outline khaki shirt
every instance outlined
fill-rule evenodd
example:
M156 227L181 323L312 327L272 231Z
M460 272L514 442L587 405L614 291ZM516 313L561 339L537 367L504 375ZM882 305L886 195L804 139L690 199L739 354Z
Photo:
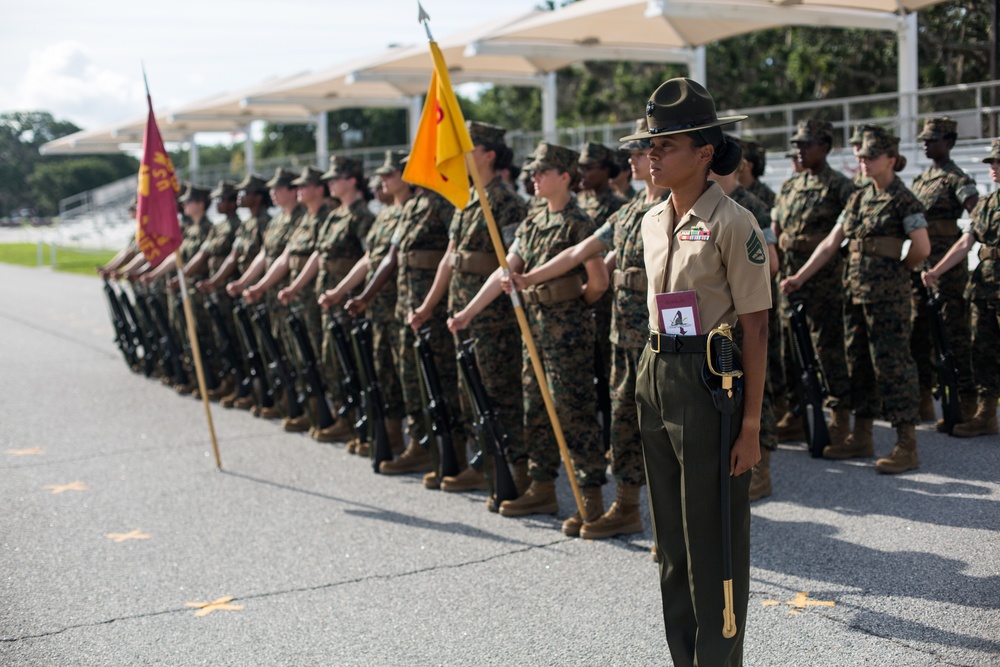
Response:
M656 293L696 290L702 335L725 322L735 327L738 315L766 310L771 307L770 281L767 254L762 232L752 214L724 195L721 187L713 182L688 213L678 221L674 220L672 197L648 211L642 221L642 233L649 286L647 297L650 329L658 330L658 313L655 300Z

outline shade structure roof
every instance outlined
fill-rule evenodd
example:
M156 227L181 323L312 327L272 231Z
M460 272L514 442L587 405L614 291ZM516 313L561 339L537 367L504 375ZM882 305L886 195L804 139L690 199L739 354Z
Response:
M529 18L470 43L470 50L482 55L505 53L509 55L517 53L556 58L560 52L582 59L598 59L626 49L647 49L651 52L701 46L712 42L755 31L786 25L834 26L889 30L898 29L900 18L895 0L588 0ZM942 0L902 0L905 9L918 9Z

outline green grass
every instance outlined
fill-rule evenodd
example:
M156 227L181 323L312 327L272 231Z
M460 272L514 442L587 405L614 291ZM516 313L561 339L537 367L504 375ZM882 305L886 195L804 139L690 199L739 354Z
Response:
M99 265L103 265L115 255L116 251L63 248L57 245L56 252L56 263L55 270L59 271L96 276L95 268ZM9 243L0 245L0 263L12 264L33 267L38 267L38 255L37 244L27 243ZM51 250L48 244L43 244L43 264L47 267L51 265Z

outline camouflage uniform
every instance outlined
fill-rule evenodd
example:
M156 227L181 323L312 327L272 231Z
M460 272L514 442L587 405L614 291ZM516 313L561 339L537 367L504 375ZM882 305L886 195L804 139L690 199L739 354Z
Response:
M808 260L816 246L828 235L855 189L849 179L828 166L815 177L806 170L789 180L789 185L775 201L771 217L780 225L781 276L792 276ZM839 252L797 292L795 299L804 301L806 321L829 392L824 404L831 408L849 408L851 393L844 348L843 309L844 292L842 279L843 267ZM793 344L787 313L790 300L781 294L780 311L784 330L782 336L785 347L783 356L786 361L794 359ZM797 377L787 372L786 377Z
M324 202L314 214L306 210L298 224L291 233L285 246L289 254L289 283L294 281L313 252L317 250L319 229L330 213L329 207ZM320 309L317 300L315 282L306 285L298 292L296 300L302 307L301 317L310 337L310 342L317 357L320 353L322 340ZM297 349L294 341L286 330L286 345L289 350Z
M281 256L292 233L302 219L306 211L304 206L298 204L290 211L281 210L269 223L262 239L262 246L269 267ZM285 339L284 328L284 321L287 316L287 308L277 298L277 292L288 284L287 276L266 293L265 299L273 334L277 340Z
M918 406L919 390L915 364L909 350L912 310L910 272L900 259L872 254L850 247L845 273L846 297L844 307L844 331L853 407L858 418L872 419L881 415L896 427L919 424ZM910 232L926 226L923 207L899 179L895 178L883 192L871 186L855 192L848 201L838 221L849 241L878 238L905 240Z
M487 394L495 403L499 420L508 433L507 452L508 460L512 463L525 459L527 455L522 437L523 409L520 368L516 361L520 359L520 333L510 300L502 295L479 313L470 323L466 336L477 339L476 358ZM455 251L461 260L452 259L452 270L448 293L448 310L457 313L472 300L498 263L478 194L474 188L469 202L463 210L455 212L448 231L449 240L455 243ZM527 204L504 184L498 176L484 187L488 202L498 227L516 230L527 214ZM471 426L472 408L463 392L464 415L469 433L475 432Z
M211 221L205 216L196 224L188 216L182 216L182 242L178 251L185 265L198 251L209 235L213 227ZM170 291L168 297L170 322L178 341L188 341L188 331L184 323L185 317L180 293ZM211 330L207 328L202 330L198 314L205 311L194 295L199 293L191 288L191 281L197 281L207 276L204 271L198 274L187 277L186 281L189 286L187 291L196 319L195 325L203 335ZM194 368L189 348L185 345L184 358L185 364L189 370ZM191 382L195 381L192 369L190 376Z
M583 488L600 486L606 482L604 449L596 416L596 405L592 382L593 370L590 364L579 362L590 357L595 334L593 320L588 316L589 308L578 298L550 305L527 304L525 309L546 374L547 381L580 484ZM593 222L570 200L566 207L557 213L542 208L520 226L512 251L524 261L524 273L551 260L560 252L585 240L595 231ZM532 479L542 481L555 479L560 463L558 449L526 346L522 345L522 381L524 397L524 437L529 459L529 474ZM585 269L580 266L565 275L585 278Z
M774 388L771 380L773 364L780 364L780 337L775 333L779 331L779 315L775 307L768 309L768 372L765 377L765 383L760 420L759 441L761 446L773 451L778 446L777 419L774 413ZM761 228L766 244L776 246L776 239L770 227L770 208L762 201L739 184L728 196L735 202L752 213ZM772 303L776 303L777 292L775 280L770 281ZM742 330L737 327L740 337L736 344L741 345Z
M1000 345L1000 191L995 191L978 203L972 214L972 224L969 231L982 246L979 252L980 262L973 271L965 296L971 303L972 352L974 360L973 371L976 388L979 394L994 397L1000 394L1000 356L996 353Z
M368 230L374 217L368 208L367 203L362 196L349 206L341 206L329 214L318 232L316 249L320 254L321 263L316 281L316 295L336 286L364 254L360 233ZM346 401L341 389L342 374L329 328L332 312L324 309L321 313L321 368L331 396L337 404L342 404Z
M645 192L641 192L615 213L594 234L603 244L616 253L616 266L612 297L613 303L610 331L610 342L612 346L610 377L612 414L611 419L611 471L618 483L636 486L645 485L646 480L635 396L635 386L638 360L646 343L648 311L646 303L645 274L641 221L646 212L665 197L651 203L645 202Z
M385 415L387 419L401 419L405 414L400 380L399 363L399 328L395 318L397 287L395 281L389 280L365 307L366 316L373 324L373 353L378 380L387 404ZM392 204L382 209L375 218L366 237L369 267L365 282L370 283L379 265L388 253L391 241L403 213L403 206Z
M261 209L256 217L250 217L239 226L232 246L236 251L237 270L240 275L247 270L258 254L262 245L262 240L271 219L266 210Z
M928 265L933 267L962 235L956 221L964 213L964 202L971 196L978 194L974 180L966 174L953 162L949 160L941 169L931 166L915 178L911 190L925 208L931 245ZM959 392L964 396L972 396L975 391L972 375L968 305L963 296L969 277L968 263L961 262L941 276L936 285L940 294L941 312L947 334L948 343L958 369ZM912 277L915 316L911 341L911 352L915 360L921 389L930 390L934 384L934 349L930 316L923 293L920 275L915 272Z
M746 188L749 193L755 196L768 207L773 207L776 197L775 193L764 183L760 180L756 180L747 188Z
M454 214L454 206L439 194L420 188L406 204L391 243L398 247L397 292L395 315L400 331L400 380L410 436L418 440L426 435L422 414L423 409L417 355L414 346L417 337L407 322L408 313L420 304L430 289L436 274L436 268L448 244L448 225ZM439 378L457 377L456 352L450 331L446 327L446 305L442 300L426 323L431 329L430 339ZM452 415L458 417L460 408L457 387L454 383L443 383L446 402ZM456 420L453 442L465 443L464 429L460 420Z

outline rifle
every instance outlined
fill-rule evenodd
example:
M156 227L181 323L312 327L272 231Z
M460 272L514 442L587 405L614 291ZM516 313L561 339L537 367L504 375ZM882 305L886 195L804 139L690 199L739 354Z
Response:
M236 396L245 396L250 393L250 389L243 363L231 334L229 325L225 320L219 307L219 296L213 292L205 298L204 307L208 312L215 331L216 348L222 360L222 378L224 378L231 372L235 373Z
M594 347L594 377L593 382L595 387L597 408L602 416L602 434L605 450L610 449L611 439L611 428L612 408L610 392L610 379L603 374L605 366L600 342L595 340Z
M135 311L138 316L143 334L143 341L145 372L147 377L151 376L154 366L159 366L162 374L166 369L163 358L164 353L159 344L161 336L158 331L157 325L151 314L145 295L136 285L132 283L132 290L135 307Z
M167 375L173 378L175 384L188 385L188 375L184 367L182 354L183 346L175 337L171 329L167 315L164 311L162 304L154 293L148 291L146 297L147 304L160 335L159 345L158 345Z
M455 445L452 438L452 430L454 426L453 417L443 395L443 391L430 344L430 327L426 326L418 330L414 347L418 355L421 393L424 404L425 419L430 420L431 428L425 438L430 439L432 431L438 440L439 461L438 472L439 478L456 475L460 472L457 460ZM429 449L429 440L419 443Z
M139 360L130 330L123 311L122 306L116 293L107 278L104 278L104 291L108 302L109 312L115 331L115 341L130 368L135 368Z
M326 396L326 386L321 374L318 362L303 321L299 315L303 307L299 306L291 308L286 320L293 337L303 376L305 392L309 398L308 405L313 426L319 430L327 428L333 425L335 421Z
M274 406L274 391L269 383L261 354L245 301L241 296L233 301L233 313L236 324L237 333L245 356L248 375L246 379L247 387L253 394L255 404L259 408L270 408Z
M251 318L256 327L267 363L266 368L271 378L271 385L274 396L279 392L283 392L285 403L285 416L291 419L299 418L303 413L303 397L299 394L296 384L296 374L280 345L274 337L267 309L265 304L258 304L254 308Z
M372 438L374 442L371 452L374 471L379 472L380 464L384 461L391 461L393 457L385 422L386 402L379 384L374 362L373 339L370 320L360 319L352 329L351 334L360 363L361 378L365 388L364 403L367 409L367 420L372 429Z
M118 296L126 322L133 348L136 353L137 361L141 360L141 365L144 375L148 378L152 373L155 361L146 343L145 327L137 314L137 310L127 292L119 284Z
M934 397L941 399L943 418L946 432L951 434L954 425L961 422L960 404L958 386L959 373L955 359L948 343L944 320L941 312L940 295L929 290L918 279L918 289L927 306L932 324L932 332L936 353L936 364L938 372L938 384L934 391Z
M365 399L364 395L365 391L357 366L351 344L340 320L342 313L331 311L329 329L334 345L334 349L342 372L341 387L345 400L345 404L338 412L338 416L346 418L347 413L353 409L355 418L354 427L360 443L368 443L368 423L374 421L374 417L366 413L371 407Z
M823 400L827 393L821 368L818 363L804 314L804 301L791 301L788 311L793 337L795 357L800 370L800 381L803 393L801 408L805 414L806 429L810 455L814 458L822 457L823 448L830 444L830 438L823 410Z
M494 474L493 491L496 507L506 500L516 499L518 494L505 452L508 435L500 422L493 402L486 392L474 352L475 343L474 339L458 340L456 336L458 363L470 401L474 410L474 422L481 451L480 456L488 452L492 457ZM469 464L478 468L479 456L473 458L478 462Z

